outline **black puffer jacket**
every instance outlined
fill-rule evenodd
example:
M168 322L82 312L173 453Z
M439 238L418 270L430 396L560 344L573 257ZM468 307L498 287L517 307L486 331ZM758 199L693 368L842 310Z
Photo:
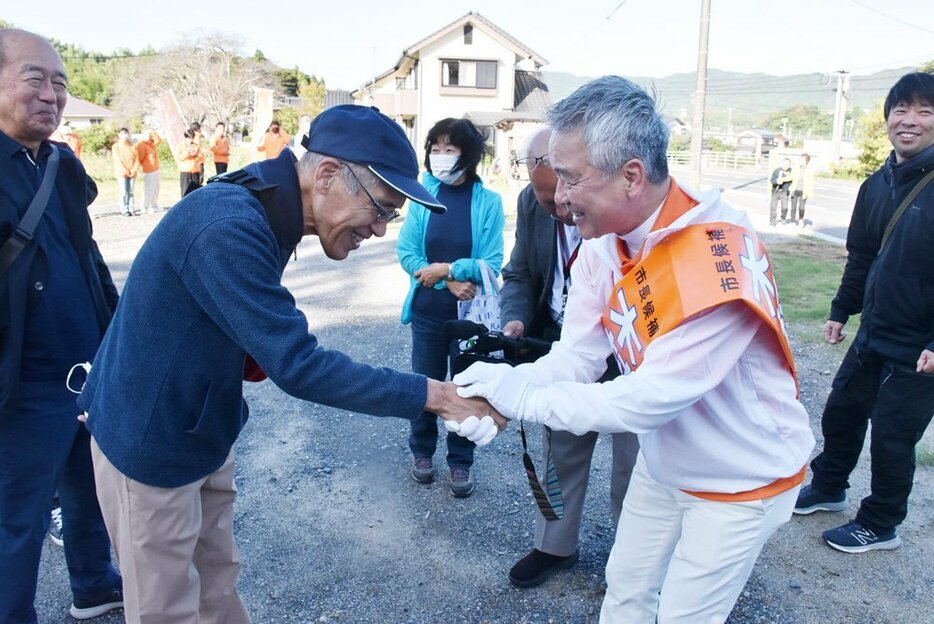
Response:
M840 287L832 303L830 319L845 323L850 315L862 312L861 323L856 339L857 344L914 369L922 349L934 350L934 182L930 183L915 199L900 219L883 251L879 252L883 234L889 221L902 201L924 175L934 168L934 145L914 157L896 164L893 151L882 168L870 176L860 188L847 236L848 258Z

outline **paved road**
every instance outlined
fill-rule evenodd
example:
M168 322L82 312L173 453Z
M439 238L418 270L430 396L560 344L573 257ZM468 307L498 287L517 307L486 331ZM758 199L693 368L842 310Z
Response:
M746 209L758 231L792 232L791 226L780 226L773 228L768 227L769 195L768 171L764 169L758 171L750 169L707 169L701 174L701 188L713 186L723 188L725 200L737 207ZM856 182L823 178L816 178L815 183L815 196L807 202L806 217L814 222L807 230L831 239L844 240L859 186ZM678 179L686 182L691 178L687 166L671 166L671 172Z

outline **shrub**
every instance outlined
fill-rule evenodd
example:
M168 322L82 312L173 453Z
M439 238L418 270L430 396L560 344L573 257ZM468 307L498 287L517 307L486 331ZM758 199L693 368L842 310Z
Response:
M82 155L91 153L102 154L109 154L111 148L116 139L118 132L116 128L108 124L93 125L76 131L82 142Z

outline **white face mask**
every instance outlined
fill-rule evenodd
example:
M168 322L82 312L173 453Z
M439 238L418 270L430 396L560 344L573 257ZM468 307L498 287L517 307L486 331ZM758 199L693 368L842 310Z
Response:
M453 171L460 156L459 154L430 154L429 159L432 175L443 183L450 185L457 181L465 171L461 170Z
M78 369L82 369L84 372L83 378L85 381L91 370L91 365L88 361L83 363L78 363L72 367L66 377L66 386L68 390L75 394L81 394L85 382L79 379L81 385L76 389L73 385L72 377L73 377Z

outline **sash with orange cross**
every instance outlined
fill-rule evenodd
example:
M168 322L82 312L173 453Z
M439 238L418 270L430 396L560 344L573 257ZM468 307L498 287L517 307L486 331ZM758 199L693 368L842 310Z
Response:
M653 340L675 328L693 315L731 301L743 301L752 308L775 333L797 386L797 377L793 358L787 339L783 314L768 253L754 233L742 227L727 223L711 223L690 226L668 236L652 249L648 256L638 260L615 285L603 315L603 324L617 360L624 375L636 370L643 360L646 348ZM733 493L706 492L683 490L689 494L711 501L738 502L765 499L782 493L801 484L805 478L806 464L797 473L752 490ZM629 262L620 246L620 259L625 271Z
M689 226L666 237L626 272L622 279L616 283L603 314L603 324L623 375L636 370L643 360L646 348L653 340L677 327L691 316L725 303L741 300L751 307L774 331L785 355L789 369L797 381L794 362L785 331L784 319L768 252L753 232L737 225L722 222Z

